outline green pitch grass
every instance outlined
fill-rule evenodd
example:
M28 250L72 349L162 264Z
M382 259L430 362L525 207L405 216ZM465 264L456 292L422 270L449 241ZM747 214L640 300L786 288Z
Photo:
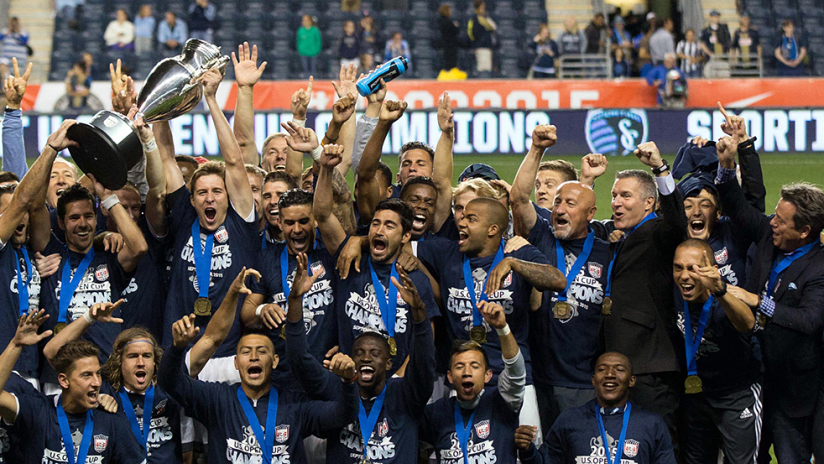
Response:
M761 155L762 169L767 192L766 204L767 214L771 213L777 203L781 186L791 182L805 181L824 186L824 155L818 154L787 155L782 154ZM598 209L596 219L608 219L611 215L611 189L615 173L627 169L647 169L634 157L610 157L606 173L596 182L595 189ZM485 163L493 166L502 178L509 182L513 181L522 160L522 156L512 155L503 156L481 155L456 155L454 159L454 175L453 184L456 185L458 176L465 167L473 163ZM580 157L567 156L559 157L552 157L550 152L544 156L544 160L565 159L580 169ZM397 165L388 157L384 159L395 171ZM664 156L671 165L675 158L674 154Z

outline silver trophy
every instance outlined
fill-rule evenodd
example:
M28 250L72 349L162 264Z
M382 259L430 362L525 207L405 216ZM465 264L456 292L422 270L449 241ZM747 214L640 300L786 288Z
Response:
M221 55L219 47L197 39L188 39L180 55L162 60L152 69L138 95L137 101L138 113L147 123L170 120L189 112L200 102L203 94L203 86L199 79L209 70L215 68L222 71L230 60L228 56ZM143 158L142 145L131 121L119 113L105 110L99 112L87 123L78 123L69 128L67 135L72 140L78 142L79 146L69 148L72 157L83 172L92 173L103 186L111 190L120 189L127 183L127 172Z

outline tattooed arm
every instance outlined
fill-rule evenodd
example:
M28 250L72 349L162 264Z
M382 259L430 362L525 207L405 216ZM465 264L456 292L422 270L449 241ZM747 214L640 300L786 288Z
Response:
M354 235L356 230L356 224L351 191L348 183L345 178L337 168L332 172L332 182L334 202L333 213L338 219L345 232L350 235Z
M501 287L502 283L510 271L514 271L521 276L538 291L562 291L566 286L566 277L555 267L549 264L544 264L521 260L511 257L506 257L490 272L487 284L487 294L491 295Z

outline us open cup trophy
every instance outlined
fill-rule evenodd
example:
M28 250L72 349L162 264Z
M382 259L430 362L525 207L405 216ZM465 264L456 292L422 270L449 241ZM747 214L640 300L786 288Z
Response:
M197 39L188 39L180 55L162 60L152 69L138 95L137 101L138 113L146 123L169 120L191 111L201 100L204 89L199 78L212 68L223 70L230 60L228 56L221 55L219 47ZM110 190L120 189L126 184L128 171L142 160L143 154L141 143L132 123L124 116L111 110L99 111L88 123L77 123L69 128L67 136L78 143L77 147L69 147L72 158L83 171L94 175L97 181Z

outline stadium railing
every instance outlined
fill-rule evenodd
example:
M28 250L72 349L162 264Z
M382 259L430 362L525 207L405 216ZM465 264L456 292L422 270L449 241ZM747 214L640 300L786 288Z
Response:
M574 55L570 54L561 56L558 61L558 79L608 79L613 77L612 72L612 64L611 57L607 54L586 54Z
M707 78L749 77L763 77L764 73L763 57L757 54L741 55L743 54L717 54L704 65L703 76Z

